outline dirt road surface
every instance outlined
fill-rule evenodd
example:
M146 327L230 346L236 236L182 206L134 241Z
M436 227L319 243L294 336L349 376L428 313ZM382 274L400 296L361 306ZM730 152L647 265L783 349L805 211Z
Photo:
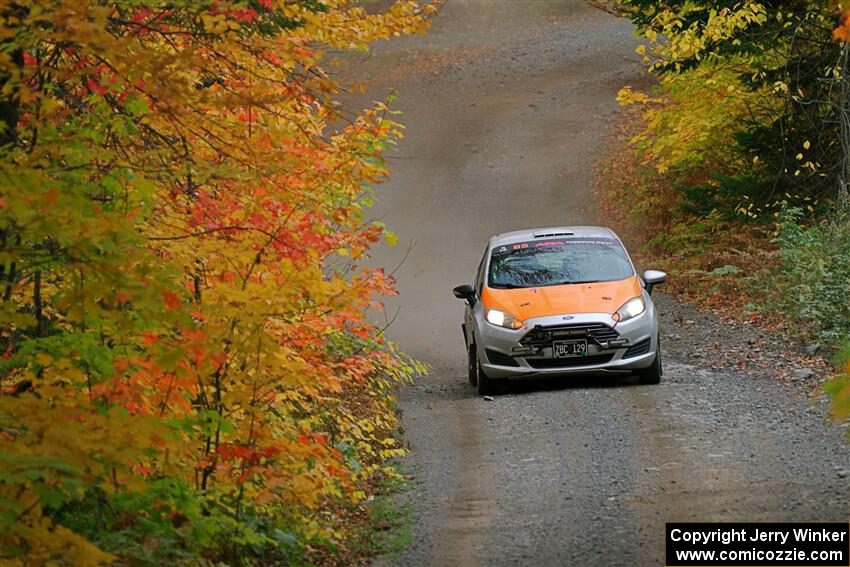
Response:
M407 135L392 154L393 178L379 189L375 213L399 235L400 246L376 251L376 260L391 269L402 260L409 242L416 244L398 271L400 298L386 303L390 314L401 308L388 333L404 350L431 365L431 373L399 394L411 454L403 465L416 478L407 497L413 505L412 543L398 556L378 559L379 565L663 565L664 521L721 521L848 520L848 456L843 427L827 421L824 402L811 402L812 377L795 369L785 346L751 328L697 313L659 293L666 373L660 386L640 386L631 378L561 379L517 385L491 402L481 398L466 384L464 350L460 328L462 306L450 293L454 285L470 282L489 236L496 233L538 226L600 223L617 228L619 218L601 218L591 192L592 170L616 110L615 94L622 85L642 82L633 31L627 22L586 6L583 1L448 1L427 36L389 42L353 63L357 76L373 78L368 96L382 98L395 88ZM799 382L777 381L775 367L793 371Z

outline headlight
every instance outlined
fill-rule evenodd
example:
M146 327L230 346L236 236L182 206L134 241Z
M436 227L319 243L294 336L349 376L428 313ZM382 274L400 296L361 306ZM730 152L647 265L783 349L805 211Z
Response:
M503 311L496 309L486 309L486 318L488 322L496 326L514 330L522 328L523 322L512 315Z
M617 311L613 316L615 321L625 321L638 316L644 312L646 308L646 305L642 297L635 297L627 302L620 308Z

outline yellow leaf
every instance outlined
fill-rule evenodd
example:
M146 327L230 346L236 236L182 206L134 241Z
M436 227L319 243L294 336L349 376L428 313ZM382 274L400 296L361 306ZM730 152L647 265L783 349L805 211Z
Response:
M52 357L44 353L36 353L35 359L38 364L42 366L49 366L53 361Z

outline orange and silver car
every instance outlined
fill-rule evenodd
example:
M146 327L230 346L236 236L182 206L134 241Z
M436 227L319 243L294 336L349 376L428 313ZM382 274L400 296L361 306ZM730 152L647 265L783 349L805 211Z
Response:
M666 274L651 269L639 276L619 237L607 227L562 227L506 233L491 238L478 269L474 284L460 285L453 290L455 296L466 301L463 331L466 342L470 383L482 394L492 393L507 379L546 375L636 372L643 383L659 383L662 372L658 319L651 297L652 287L665 281Z

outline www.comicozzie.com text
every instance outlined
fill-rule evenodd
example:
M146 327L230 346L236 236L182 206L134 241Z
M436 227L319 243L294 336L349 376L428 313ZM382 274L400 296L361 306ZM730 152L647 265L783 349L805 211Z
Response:
M734 542L774 542L786 544L792 536L794 542L839 542L846 541L847 531L828 529L817 530L809 528L802 528L783 530L766 530L741 528L719 529L707 531L692 531L676 528L669 533L672 541L683 541L697 544L702 543L721 543L725 545Z

